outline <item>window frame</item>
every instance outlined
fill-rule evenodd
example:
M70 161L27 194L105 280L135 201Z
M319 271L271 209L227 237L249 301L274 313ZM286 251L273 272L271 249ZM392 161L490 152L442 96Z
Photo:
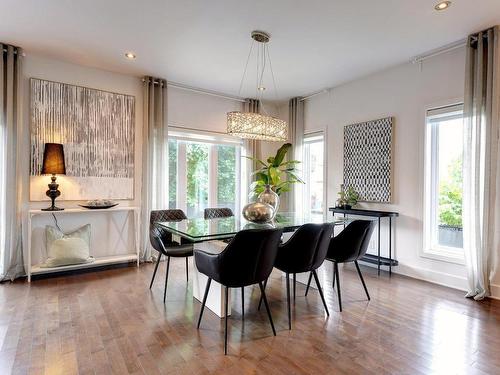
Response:
M432 125L439 123L436 121L432 122L432 118L443 116L449 119L463 117L463 103L460 101L456 101L436 106L431 106L425 110L424 117L424 145L424 187L423 232L423 246L420 252L420 256L426 258L464 265L465 263L465 256L464 249L460 249L441 245L436 245L435 236L433 229L437 225L436 220L436 213L438 202L438 195L436 191L439 165L438 152L439 133L438 127Z
M235 170L236 181L235 184L235 212L241 212L241 171L242 163L241 159L243 143L243 140L221 133L203 131L192 129L173 127L169 127L168 132L168 141L173 140L177 140L177 170L176 177L177 181L176 188L176 207L187 213L187 170L186 166L187 154L186 150L187 142L194 143L204 144L208 145L208 207L218 207L218 177L218 157L217 146L232 146L236 147L235 159L236 163ZM169 184L167 184L167 195L169 198ZM180 164L179 160L185 160Z
M321 138L323 143L323 214L323 220L326 220L328 212L327 207L327 150L326 146L327 138L327 134L326 130L320 130L311 132L304 133L303 137L302 148L302 161L304 164L302 170L302 177L306 183L306 176L305 172L306 168L305 151L305 145L308 143L314 143L314 139ZM301 201L301 205L304 210L308 205L308 197L310 197L308 186L307 182L302 188ZM309 209L307 213L310 213Z

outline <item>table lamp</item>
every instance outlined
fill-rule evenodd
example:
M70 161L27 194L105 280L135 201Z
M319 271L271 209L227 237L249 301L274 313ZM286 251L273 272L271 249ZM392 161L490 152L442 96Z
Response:
M56 174L66 175L63 145L55 143L46 143L44 148L43 163L41 174L52 174L51 181L48 185L49 189L46 194L52 201L51 207L42 209L44 211L60 211L65 209L59 208L55 206L55 199L60 196L61 193L58 189L59 184L56 183Z

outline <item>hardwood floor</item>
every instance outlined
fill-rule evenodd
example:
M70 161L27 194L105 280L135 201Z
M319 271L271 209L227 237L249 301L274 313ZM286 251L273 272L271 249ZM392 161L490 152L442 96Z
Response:
M206 309L200 329L196 331L196 322L201 303L192 299L191 285L186 289L184 261L173 259L166 304L162 301L165 264L161 264L152 292L148 288L153 269L152 264L63 277L0 285L0 374L204 374L208 373L241 374L265 373L270 374L387 374L500 374L500 301L487 300L479 303L463 298L462 292L395 275L391 279L385 273L378 278L372 269L362 267L372 300L367 302L354 267L341 268L343 312L339 314L336 295L331 287L331 274L322 280L331 316L327 318L317 291L313 290L304 298L304 286L298 283L296 300L292 307L293 330L288 331L284 283L280 273L273 274L267 289L277 333L273 336L264 310L256 311L259 295L258 286L246 288L245 319L241 319L241 302L239 290L233 290L233 314L229 321L228 356L223 356L223 321Z

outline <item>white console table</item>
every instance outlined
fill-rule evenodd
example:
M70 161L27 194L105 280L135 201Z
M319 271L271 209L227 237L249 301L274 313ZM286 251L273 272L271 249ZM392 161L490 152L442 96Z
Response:
M39 209L29 210L27 216L27 260L25 266L28 278L28 282L31 282L31 275L62 272L72 270L82 269L129 262L135 261L138 267L140 259L140 208L133 206L117 206L109 209L99 209L71 208L60 211L43 211ZM46 268L39 265L32 265L32 220L35 216L42 215L70 215L100 214L111 214L123 211L133 213L134 226L135 254L128 254L96 257L93 263L89 263L63 266Z

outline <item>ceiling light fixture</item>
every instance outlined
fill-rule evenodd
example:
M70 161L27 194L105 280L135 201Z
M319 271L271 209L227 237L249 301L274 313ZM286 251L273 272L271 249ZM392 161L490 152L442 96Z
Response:
M278 118L264 114L236 111L227 113L227 133L245 139L252 139L270 141L287 141L288 137L288 128L286 122ZM242 87L244 83L249 61L251 57L253 49L255 43L257 43L256 59L257 65L257 82L255 95L256 99L260 101L264 113L265 111L261 101L265 90L264 81L264 74L268 65L270 71L273 83L275 94L277 99L277 92L274 74L269 53L268 44L271 35L261 31L254 31L250 34L253 40L244 70L238 94L240 97Z
M125 55L126 58L132 60L136 58L136 54L135 54L132 52L126 52Z
M442 1L435 5L434 9L438 11L441 11L446 9L450 7L451 5L451 1Z

